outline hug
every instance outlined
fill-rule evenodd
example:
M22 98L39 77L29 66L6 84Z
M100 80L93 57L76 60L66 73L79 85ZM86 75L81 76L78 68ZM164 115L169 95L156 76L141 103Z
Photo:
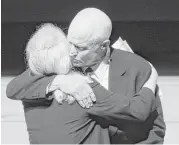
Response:
M112 23L109 17L101 10L94 8L87 8L80 11L73 19L69 27L67 37L60 28L50 23L44 24L32 35L26 47L26 58L28 69L9 83L7 89L7 97L16 100L22 100L24 107L24 112L27 125L27 129L29 134L29 140L31 144L135 144L139 143L148 144L162 144L164 140L166 126L163 117L163 113L159 94L158 93L157 79L158 75L153 65L143 58L131 52L128 47L122 45L117 49L111 47L110 41L110 37L112 30Z

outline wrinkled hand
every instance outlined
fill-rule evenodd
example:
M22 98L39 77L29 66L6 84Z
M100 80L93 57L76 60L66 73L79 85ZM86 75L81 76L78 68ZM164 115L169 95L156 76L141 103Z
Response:
M56 90L53 92L54 98L59 104L62 104L63 102L67 102L69 105L74 103L75 101L74 97L71 96L64 93L60 90Z
M94 104L92 103L96 101L95 93L94 95L92 88L91 88L88 83L92 83L92 80L91 80L87 77L75 72L72 72L66 75L57 75L52 82L49 87L49 92L60 89L60 90L66 94L68 94L74 97L76 101L80 104L80 106L84 108L88 108Z

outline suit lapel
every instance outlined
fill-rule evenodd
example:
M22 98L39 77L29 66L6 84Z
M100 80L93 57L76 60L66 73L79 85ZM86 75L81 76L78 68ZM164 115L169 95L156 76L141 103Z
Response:
M126 88L125 88L127 84L127 81L125 75L126 77L126 66L127 64L122 60L124 60L123 57L124 57L120 50L113 50L112 55L111 53L111 58L109 70L109 90L110 90L115 93L125 93Z

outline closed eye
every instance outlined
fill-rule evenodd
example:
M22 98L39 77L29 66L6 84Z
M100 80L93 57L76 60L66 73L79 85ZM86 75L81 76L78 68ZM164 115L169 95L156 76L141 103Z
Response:
M82 51L88 49L86 47L82 47L75 45L74 44L75 48L79 51Z

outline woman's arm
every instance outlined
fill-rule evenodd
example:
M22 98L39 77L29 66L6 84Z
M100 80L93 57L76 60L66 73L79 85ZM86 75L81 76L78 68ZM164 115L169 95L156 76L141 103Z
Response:
M46 90L47 86L55 77L55 75L49 76L45 76L33 75L29 69L28 68L25 72L18 76L14 79L7 85L6 94L9 99L17 100L21 100L23 101L39 99L41 98L48 99L48 96L46 96Z

